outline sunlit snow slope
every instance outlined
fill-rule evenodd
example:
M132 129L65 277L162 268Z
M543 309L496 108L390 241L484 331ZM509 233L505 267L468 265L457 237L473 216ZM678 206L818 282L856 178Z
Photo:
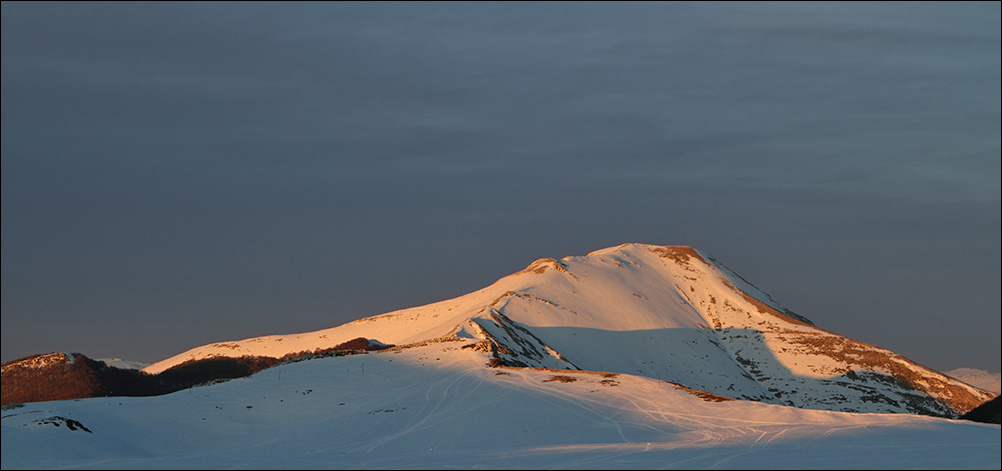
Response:
M999 426L906 414L861 414L800 409L747 401L728 401L648 377L624 374L484 366L491 354L474 350L468 338L409 348L283 364L245 378L155 397L115 397L25 404L3 408L1 464L3 469L55 468L138 469L276 469L443 469L447 468L522 469L640 469L673 468L805 469L1000 468Z
M145 371L155 373L188 360L220 356L254 355L280 357L285 354L327 348L360 336L399 346L439 339L468 339L476 349L490 353L493 365L526 366L626 373L670 381L723 396L816 409L865 412L908 412L955 417L995 396L916 364L892 352L827 332L787 309L712 258L692 248L627 244L582 256L539 260L479 291L450 300L364 319L330 329L304 334L265 337L206 345L149 366Z

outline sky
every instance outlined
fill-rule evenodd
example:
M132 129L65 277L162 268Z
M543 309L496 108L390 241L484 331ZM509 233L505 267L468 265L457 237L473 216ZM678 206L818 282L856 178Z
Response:
M263 335L305 332L473 292L541 258L578 255L627 242L693 246L714 257L819 327L891 350L940 371L964 366L1000 371L1002 156L1001 4L997 3L400 3L1 3L2 15L2 155L2 343L2 361L54 350L152 363L198 345Z

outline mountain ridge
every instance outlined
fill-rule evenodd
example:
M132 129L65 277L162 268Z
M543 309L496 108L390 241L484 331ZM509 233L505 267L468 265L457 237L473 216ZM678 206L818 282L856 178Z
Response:
M811 320L786 308L715 259L691 247L626 244L576 256L540 259L484 288L456 298L361 319L337 327L301 334L262 337L210 344L190 350L145 368L150 374L191 359L245 355L280 356L291 351L316 349L347 338L364 337L402 346L435 339L471 340L471 347L491 354L493 365L592 370L636 374L673 382L721 396L811 408L863 412L907 412L956 417L990 399L992 395L915 363L892 352L846 338L815 326Z

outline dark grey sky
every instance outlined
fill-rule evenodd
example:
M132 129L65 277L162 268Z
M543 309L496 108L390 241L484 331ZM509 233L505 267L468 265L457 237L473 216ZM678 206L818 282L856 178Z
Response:
M692 245L707 252L823 328L890 349L930 367L1000 369L1000 180L1000 88L1000 4L747 4L742 3L542 4L43 4L2 3L2 360L53 350L151 362L212 341L313 330L471 292L540 258L582 254L625 242Z

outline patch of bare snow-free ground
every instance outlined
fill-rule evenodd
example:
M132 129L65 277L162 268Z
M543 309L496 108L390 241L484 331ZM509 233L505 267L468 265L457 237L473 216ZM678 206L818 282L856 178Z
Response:
M516 368L484 368L488 355L465 347L468 341L453 341L351 356L333 357L280 365L249 377L157 397L135 398L115 397L27 404L2 411L2 469L21 468L557 468L965 468L1000 469L1000 426L904 414L867 414L808 410L749 401L712 402L673 384L648 377L620 374ZM69 422L85 426L69 430Z
M945 372L947 375L960 380L971 385L997 394L1002 393L1002 373L991 373L985 370L970 368L959 368Z

